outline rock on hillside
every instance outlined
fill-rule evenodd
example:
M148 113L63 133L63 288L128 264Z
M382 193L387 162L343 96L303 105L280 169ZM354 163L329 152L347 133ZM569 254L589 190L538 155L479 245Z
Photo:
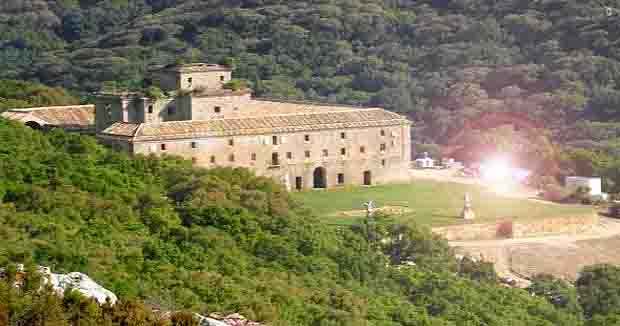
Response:
M86 297L95 299L98 303L102 304L108 301L112 304L116 303L118 299L116 295L98 284L85 274L77 272L74 272L66 274L58 274L52 273L49 267L38 266L38 270L42 277L44 284L50 284L55 292L62 296L66 290L70 288L77 291ZM18 264L15 279L15 286L20 287L23 283L25 271L23 264ZM0 269L0 278L4 277L5 271L4 269Z
M96 283L90 277L85 274L77 272L74 272L66 274L53 274L48 267L40 267L39 271L47 282L50 282L54 290L60 294L63 294L65 290L70 288L79 292L83 295L90 298L94 298L100 304L106 303L109 299L110 304L115 304L118 300L115 294Z

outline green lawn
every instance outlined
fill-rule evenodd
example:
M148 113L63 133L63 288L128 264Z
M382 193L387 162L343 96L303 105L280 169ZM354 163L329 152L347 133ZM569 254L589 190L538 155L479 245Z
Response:
M591 207L575 205L563 205L542 203L524 199L516 199L506 198L485 190L478 186L422 180L416 180L415 183L377 186L371 187L350 187L342 189L323 191L311 191L292 194L296 199L319 215L329 219L335 224L349 224L365 215L362 211L355 214L353 210L363 210L362 204L370 199L375 201L377 207L388 206L404 206L410 211L396 217L399 219L412 219L421 224L433 226L461 223L464 221L459 218L463 205L463 198L466 191L471 195L473 208L477 215L477 220L481 222L502 219L582 216L595 212ZM342 213L348 211L348 216Z

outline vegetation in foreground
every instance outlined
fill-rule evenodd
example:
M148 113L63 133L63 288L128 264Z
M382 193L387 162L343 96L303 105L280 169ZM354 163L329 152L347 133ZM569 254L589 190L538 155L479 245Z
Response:
M190 162L174 158L129 157L97 145L92 137L65 134L59 130L44 134L0 119L0 197L2 201L0 212L0 265L21 262L50 266L58 272L78 271L86 273L126 301L138 300L170 310L189 309L196 312L241 312L250 319L266 321L274 325L580 325L580 315L555 307L540 297L532 297L525 291L501 287L485 264L472 263L458 273L454 259L446 243L414 224L357 224L350 227L334 228L298 207L285 191L271 180L255 176L243 169L195 169ZM38 296L17 293L20 300L0 300L0 315L8 316L11 325L53 303L40 301ZM0 289L0 296L14 296L5 284ZM413 262L415 266L395 268L406 261ZM391 237L392 242L377 241Z
M370 200L374 200L377 207L386 206L403 207L405 212L395 219L402 222L412 221L418 224L431 226L462 223L461 212L463 208L465 193L470 193L478 221L489 221L508 218L521 219L527 219L583 216L594 213L593 208L577 205L555 205L523 199L509 198L497 194L480 186L424 180L416 180L410 184L383 185L371 187L349 187L341 189L324 191L314 191L293 193L292 197L321 216L326 218L326 222L338 224L349 224L358 222L365 215L362 204ZM357 214L346 214L352 211L358 211Z

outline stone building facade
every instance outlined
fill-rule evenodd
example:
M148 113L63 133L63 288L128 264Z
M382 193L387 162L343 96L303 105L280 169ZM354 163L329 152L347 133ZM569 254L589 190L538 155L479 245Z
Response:
M169 94L165 98L151 99L135 94L100 94L96 101L96 121L97 137L103 142L135 154L176 155L190 159L197 165L207 167L221 166L246 167L260 175L269 176L281 181L290 189L298 190L346 185L369 185L407 180L411 153L410 136L410 122L404 117L380 108L366 108L298 102L284 102L252 98L250 89L230 90L223 87L230 80L231 70L221 66L197 64L192 66L169 67L157 73L156 79Z

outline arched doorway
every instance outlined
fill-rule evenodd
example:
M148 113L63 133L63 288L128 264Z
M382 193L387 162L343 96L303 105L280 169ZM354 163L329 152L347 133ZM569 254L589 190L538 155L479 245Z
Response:
M363 174L363 184L368 186L371 185L372 185L372 175L371 171L364 171Z
M318 167L314 170L313 175L313 180L314 188L326 188L326 173L325 168L321 167Z
M25 125L35 130L41 130L42 128L40 124L34 121L29 121L25 123Z

